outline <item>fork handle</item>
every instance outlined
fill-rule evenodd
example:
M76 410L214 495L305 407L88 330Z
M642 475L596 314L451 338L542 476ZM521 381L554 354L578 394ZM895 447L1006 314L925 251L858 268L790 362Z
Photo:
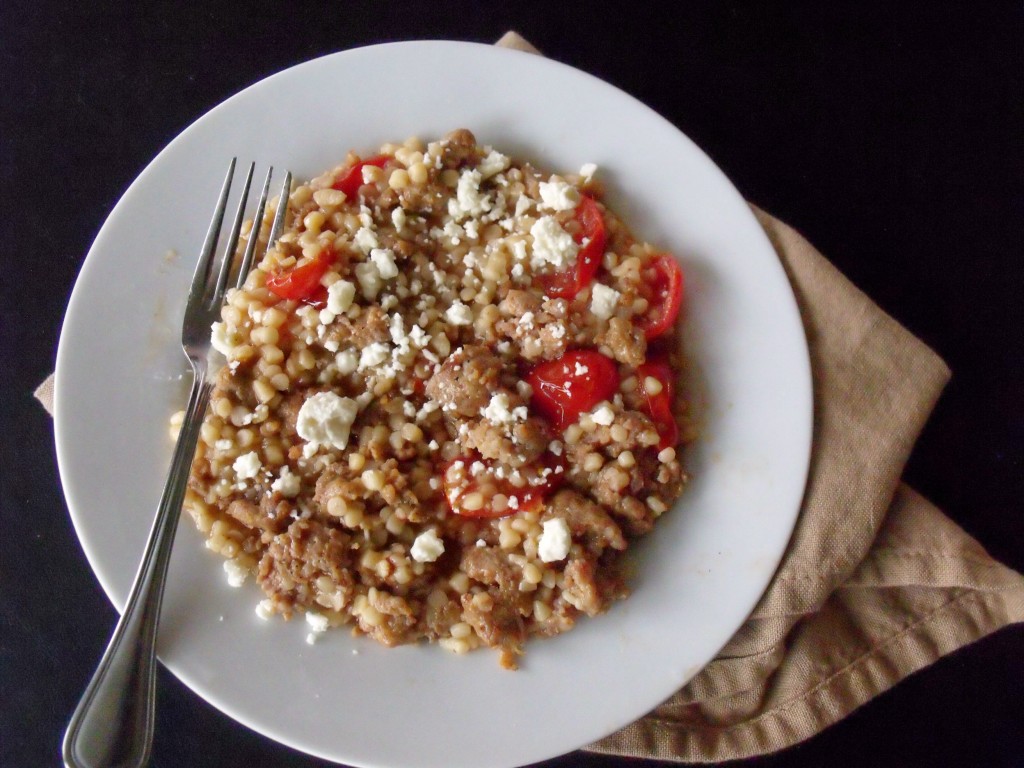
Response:
M176 444L168 477L140 566L135 578L127 604L104 654L69 723L63 744L63 758L66 768L140 768L148 762L154 730L157 626L173 541L184 498L186 485L204 413L213 385L206 377L206 361L192 358L194 378L182 427Z

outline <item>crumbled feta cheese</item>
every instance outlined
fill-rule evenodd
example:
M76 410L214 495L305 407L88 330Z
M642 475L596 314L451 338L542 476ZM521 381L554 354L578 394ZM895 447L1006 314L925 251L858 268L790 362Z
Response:
M229 559L224 561L223 568L226 574L229 586L236 588L240 588L245 582L248 576L248 569L241 565L234 559Z
M475 220L470 220L465 223L464 228L465 236L470 240L477 240L479 237L479 223Z
M591 180L598 170L598 166L593 163L584 163L580 169L579 174L587 183Z
M255 613L260 619L266 621L273 615L272 603L270 599L264 599L258 603L255 609Z
M563 269L573 265L578 251L578 246L570 234L566 232L554 217L544 216L537 220L531 228L530 233L533 238L533 246L531 260L531 266L536 269L541 268L547 264L551 264L558 269Z
M471 325L473 321L473 314L471 308L457 299L449 308L444 316L451 324L459 326Z
M434 529L430 529L418 535L411 546L410 553L415 561L423 563L434 562L444 553L445 549L443 540L439 537Z
M460 221L469 217L478 217L488 212L491 207L491 200L489 196L482 193L479 188L482 176L478 170L464 170L458 179L455 198L449 199L448 206L448 213L453 219Z
M329 623L327 616L318 612L306 610L305 619L311 630L316 633L320 633L324 632L328 629Z
M351 427L359 411L356 402L350 398L340 396L333 392L319 392L307 398L300 409L296 421L296 431L303 440L312 445L328 445L340 450L345 448L349 439Z
M407 223L407 216L403 208L397 206L392 212L391 216L394 227L399 232L404 229Z
M510 399L506 393L497 393L492 396L488 405L482 408L480 412L482 416L495 426L499 426L525 420L527 416L527 410L525 406L510 408Z
M370 253L370 258L376 267L380 277L386 280L396 277L399 273L395 260L394 252L389 249L385 249L375 248Z
M279 476L271 485L271 490L281 493L281 495L287 498L293 498L299 493L301 486L300 478L296 474L292 473L288 466L284 466L281 471Z
M383 285L380 273L376 265L372 261L356 264L355 269L356 278L360 285L361 291L365 299L372 301L375 300Z
M541 200L540 207L560 211L571 210L576 207L580 199L579 191L572 185L556 177L552 177L552 181L539 183L539 189Z
M377 367L389 359L391 352L389 346L382 342L375 342L370 344L362 349L358 366L359 371Z
M595 283L592 289L590 308L592 313L600 319L605 320L611 317L614 312L621 294L617 291L601 283Z
M358 363L358 356L354 350L348 349L338 353L335 358L335 362L338 369L341 374L346 375L351 373L356 370Z
M374 249L379 247L379 242L377 236L369 227L364 225L356 233L354 237L354 243L364 254L368 254Z
M233 468L239 480L243 480L255 478L262 467L259 457L255 452L250 452L237 458L233 464Z
M226 323L222 321L215 321L211 327L211 344L214 349L226 357L229 357L232 347L229 333L227 330Z
M305 619L311 630L311 631L306 637L306 642L311 645L315 643L319 636L328 630L329 622L327 616L318 612L306 610Z
M564 559L568 554L571 543L571 538L568 526L563 518L554 518L543 523L543 531L538 543L538 554L543 562L547 563L556 562Z
M347 280L337 280L328 287L328 292L326 309L335 315L339 315L347 311L351 306L355 296L355 285Z
M523 216L532 206L534 202L529 196L522 194L517 200L514 214L516 218Z
M487 156L482 159L477 168L483 179L489 178L509 167L510 163L510 158L492 149Z
M463 237L465 237L465 231L463 227L454 220L450 220L444 224L444 228L438 231L438 236L444 235L450 239L453 245L459 245Z
M607 426L611 425L614 420L614 413L607 402L603 402L592 412L591 417L596 424Z
M360 173L363 185L373 183L374 177L378 171L377 167L369 164L365 164L360 169Z

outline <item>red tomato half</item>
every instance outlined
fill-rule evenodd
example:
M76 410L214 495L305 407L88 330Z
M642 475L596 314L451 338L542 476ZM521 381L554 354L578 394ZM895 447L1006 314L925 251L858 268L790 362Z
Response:
M327 271L334 260L334 254L327 249L310 261L286 271L277 273L267 277L266 286L272 293L283 299L303 301L318 298L319 290L323 288L320 284L320 280ZM319 298L326 300L326 290Z
M644 279L644 286L642 293L649 303L648 309L644 316L637 321L648 340L654 339L668 331L676 321L681 307L684 280L682 270L677 261L670 255L660 255L652 258L641 273Z
M598 403L611 398L618 389L620 381L617 366L613 361L594 350L581 349L568 351L559 358L539 364L530 371L526 378L532 389L531 405L560 432L577 421L581 413L588 412Z
M368 166L383 167L390 158L388 155L378 155L357 163L333 183L332 188L344 192L347 198L351 199L355 197L359 189L363 184L362 170L364 166Z
M580 246L574 267L566 271L544 276L542 281L546 294L552 297L571 299L592 281L602 261L606 239L605 225L598 204L591 198L583 194L576 208L575 218L580 228L574 239Z
M565 478L565 459L547 452L540 463L521 468L518 472L524 483L520 488L507 477L497 477L494 463L479 457L463 456L449 463L442 473L445 496L452 511L462 517L493 518L508 516L518 512L537 509L541 502L563 483ZM509 500L496 510L494 500L499 494ZM473 494L479 494L482 498L473 499ZM474 474L473 467L478 467L479 471Z
M659 449L675 446L678 442L679 432L672 408L674 400L674 374L666 358L653 360L638 367L636 372L639 388L645 399L646 410L654 422L660 438ZM652 393L646 385L647 377L655 379L661 385L659 391Z

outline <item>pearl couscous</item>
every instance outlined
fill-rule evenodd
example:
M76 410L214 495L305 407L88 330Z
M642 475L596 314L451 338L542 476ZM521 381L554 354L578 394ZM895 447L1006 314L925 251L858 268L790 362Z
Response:
M678 453L693 434L678 381L682 363L676 339L683 276L675 259L638 240L602 202L602 188L589 164L579 172L553 176L482 145L465 129L437 141L388 144L368 159L351 153L339 167L291 190L285 233L237 291L230 291L211 339L224 358L193 463L186 506L235 586L253 576L267 596L256 609L260 617L305 613L311 642L330 626L346 625L389 646L427 638L458 654L482 646L499 649L503 666L514 668L528 637L556 635L628 594L621 559L631 540L648 532L680 494L687 480ZM245 235L267 239L271 214Z

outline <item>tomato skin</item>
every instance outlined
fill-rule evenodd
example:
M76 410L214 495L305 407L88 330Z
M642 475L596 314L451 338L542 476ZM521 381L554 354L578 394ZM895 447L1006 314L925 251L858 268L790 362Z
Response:
M569 350L559 358L541 363L533 368L525 377L532 389L531 406L560 432L577 421L581 413L588 412L598 403L611 398L619 388L620 379L616 363L595 350L585 349ZM576 372L585 369L583 373Z
M564 456L555 456L549 452L542 457L541 469L551 470L543 482L521 488L516 487L507 479L493 477L493 462L476 456L461 456L448 463L442 471L442 477L445 497L453 513L463 517L476 518L497 518L509 516L521 511L527 511L537 509L545 498L564 483L566 465ZM483 464L487 473L486 482L496 488L496 492L517 500L516 507L510 505L500 512L494 510L487 502L480 509L468 510L459 505L461 500L466 494L476 491L483 486L479 478L472 478L466 484L454 484L449 475L449 471L455 463L462 461L467 471L475 461Z
M684 282L683 272L677 261L667 253L651 258L644 271L653 271L654 279L645 284L645 297L649 302L648 310L637 322L647 340L652 340L662 335L672 327L678 316L681 307Z
M648 362L638 367L636 373L639 389L645 399L645 409L653 421L660 437L659 450L676 446L679 436L679 431L672 407L674 400L674 373L666 358L662 357ZM648 393L645 383L648 376L655 379L661 383L661 390L655 394Z
M266 287L279 298L292 300L305 301L315 304L317 299L322 300L326 304L326 290L320 285L320 281L335 259L333 252L325 250L312 260L289 270L270 275L266 281Z
M596 202L590 196L582 195L575 211L575 218L581 228L573 239L581 246L578 250L576 264L571 270L543 276L541 280L547 295L556 298L572 299L594 279L602 261L606 240L606 231L602 215Z
M388 155L377 155L357 163L333 183L332 188L344 192L347 198L351 199L355 197L359 189L363 185L362 172L363 167L368 166L383 167L390 158Z

